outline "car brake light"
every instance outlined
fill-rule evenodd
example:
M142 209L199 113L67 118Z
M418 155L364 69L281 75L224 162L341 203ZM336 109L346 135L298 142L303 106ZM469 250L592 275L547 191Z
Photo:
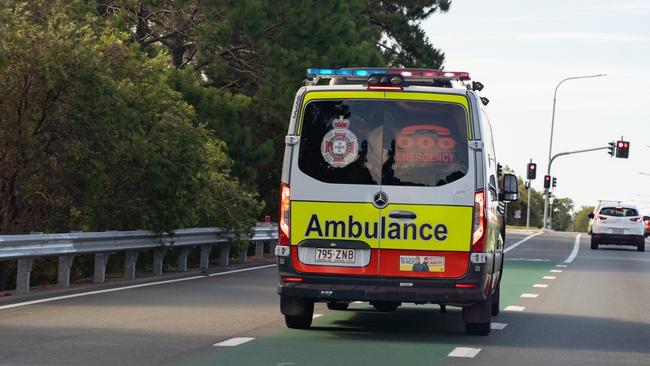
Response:
M473 225L473 230L471 252L483 252L485 248L485 234L487 223L486 224L485 201L485 190L480 190L475 192L475 199Z
M281 279L284 282L301 282L304 280L300 277L294 277L286 276L282 276Z
M281 187L280 210L279 231L279 245L290 245L290 186L282 182Z
M456 283L455 286L457 288L475 288L478 286L475 284L468 284Z

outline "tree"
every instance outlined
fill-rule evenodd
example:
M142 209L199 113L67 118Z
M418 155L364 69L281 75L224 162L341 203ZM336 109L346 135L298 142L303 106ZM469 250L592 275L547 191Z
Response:
M565 231L569 230L572 223L573 223L571 211L572 211L574 206L573 201L569 198L555 198L552 202L551 209L550 209L552 220L551 222L553 230L560 231Z
M588 214L594 211L595 206L582 206L578 211L574 213L573 218L573 230L577 232L587 232L588 230L589 221Z

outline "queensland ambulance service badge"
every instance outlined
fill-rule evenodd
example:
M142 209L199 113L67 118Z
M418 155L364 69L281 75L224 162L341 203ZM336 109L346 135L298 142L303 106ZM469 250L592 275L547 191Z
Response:
M325 161L335 168L342 168L353 162L357 159L358 155L357 138L348 128L350 122L341 115L338 119L334 119L333 124L334 128L325 134L322 141L321 148L322 155Z

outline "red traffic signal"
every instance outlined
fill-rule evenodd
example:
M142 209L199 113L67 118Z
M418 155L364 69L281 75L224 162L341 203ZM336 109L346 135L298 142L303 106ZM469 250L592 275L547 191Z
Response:
M545 175L544 178L544 188L549 189L551 185L551 176L549 175Z
M527 178L528 180L532 180L536 179L536 163L529 163L527 166Z
M630 145L629 141L618 140L616 146L616 157L619 158L628 158L629 154L629 149Z

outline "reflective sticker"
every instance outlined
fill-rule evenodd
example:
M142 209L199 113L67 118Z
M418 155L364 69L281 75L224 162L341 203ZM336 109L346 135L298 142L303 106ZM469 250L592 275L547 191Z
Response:
M325 161L332 166L336 168L343 168L356 160L358 156L357 137L348 129L350 122L341 115L338 119L334 119L333 124L334 128L324 135L321 145L321 153Z
M439 256L400 256L400 271L417 272L445 272L445 257Z

